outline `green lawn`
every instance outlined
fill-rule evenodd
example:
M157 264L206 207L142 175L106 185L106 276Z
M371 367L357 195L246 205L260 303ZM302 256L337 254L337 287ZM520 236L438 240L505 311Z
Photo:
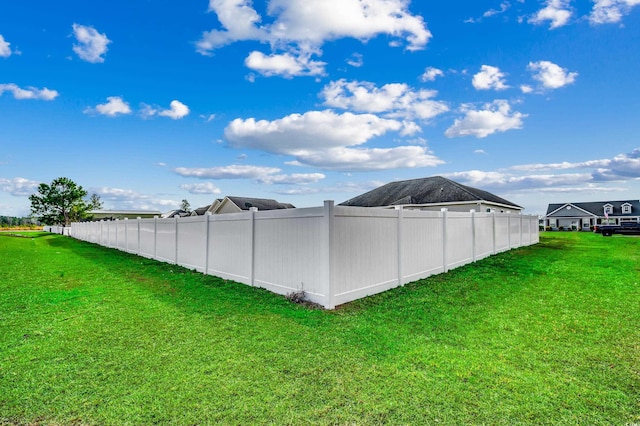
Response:
M590 233L543 233L540 244L516 250L329 311L311 310L264 291L56 235L26 232L24 237L0 233L0 424L97 424L101 425L152 424L417 424L640 424L640 238L617 236L606 238Z

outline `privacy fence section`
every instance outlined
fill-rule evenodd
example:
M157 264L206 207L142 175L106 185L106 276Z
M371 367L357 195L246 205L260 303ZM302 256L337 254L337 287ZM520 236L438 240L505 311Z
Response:
M304 291L308 299L329 308L392 288L475 261L496 253L518 247L538 243L538 217L514 214L484 213L434 212L398 209L392 210L334 206L333 201L326 201L323 207L313 208L247 212L168 219L145 219L74 223L68 232L72 237L146 257L179 265L205 273L253 286L262 287L279 294ZM60 229L53 227L48 231L61 233Z

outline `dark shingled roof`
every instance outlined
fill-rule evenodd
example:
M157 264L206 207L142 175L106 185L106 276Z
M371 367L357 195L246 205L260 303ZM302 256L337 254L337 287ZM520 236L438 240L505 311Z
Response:
M211 205L206 205L208 206L199 207L193 210L194 213L199 216L202 215L204 215L208 209Z
M449 179L439 176L426 178L392 182L339 204L343 206L378 207L413 204L417 205L461 202L480 201L495 203L522 209L520 206L486 191L459 184Z
M285 203L281 203L277 201L272 199L268 199L252 198L232 196L228 196L227 198L237 205L240 209L244 210L248 210L252 207L256 207L259 211L270 210L285 209L296 208L291 204Z
M621 201L611 201L589 202L563 203L559 203L549 204L546 215L549 215L564 207L564 206L571 205L583 210L596 216L604 216L604 206L609 204L613 207L613 211L612 215L617 216L638 216L640 209L640 200L623 200ZM622 213L622 204L631 204L631 213Z

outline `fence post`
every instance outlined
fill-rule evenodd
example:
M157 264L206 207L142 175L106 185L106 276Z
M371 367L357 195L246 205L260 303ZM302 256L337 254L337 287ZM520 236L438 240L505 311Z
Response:
M508 228L507 237L508 235L508 250L511 250L512 246L511 241L511 214L509 213L505 213L507 214Z
M137 249L136 254L139 255L140 255L140 246L141 242L140 227L141 217L137 217Z
M403 233L404 211L402 206L395 206L397 213L397 240L396 238L397 246L397 259L398 281L398 285L403 286L404 284L402 261L403 257Z
M472 233L471 239L472 241L472 262L476 262L476 213L475 209L471 209Z
M157 223L158 215L154 216L154 241L153 258L157 260Z
M519 215L520 219L520 246L523 246L523 219L522 214Z
M491 211L492 218L493 230L492 235L493 239L492 254L495 255L496 253L496 240L497 236L496 231L496 218L495 211L493 208Z
M323 213L324 228L322 246L322 256L323 270L325 275L323 280L326 294L325 297L325 308L330 309L335 309L335 297L332 279L332 259L333 239L334 217L334 200L324 200Z
M128 252L128 218L124 218L125 222L124 223L125 243L125 247L123 251Z
M118 249L119 243L119 235L118 229L119 219L116 219L115 222L115 248Z
M177 266L178 262L178 245L179 241L178 236L178 221L179 215L177 214L174 216L175 220L175 263Z
M249 207L250 221L250 230L249 234L250 240L250 254L249 277L249 283L251 286L255 286L255 253L256 249L255 234L255 214L259 209L255 207Z
M441 208L442 215L443 221L443 263L444 273L448 272L447 246L447 213L448 209L446 208Z
M209 263L209 255L210 223L210 218L212 215L212 213L208 211L205 214L205 233L206 231L205 242L206 246L205 247L205 258L204 273L208 275Z

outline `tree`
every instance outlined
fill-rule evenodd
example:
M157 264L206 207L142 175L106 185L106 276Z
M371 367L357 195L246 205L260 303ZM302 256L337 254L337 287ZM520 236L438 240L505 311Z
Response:
M88 210L101 210L103 206L103 204L100 198L100 196L95 193L92 193L90 197L88 203Z
M60 177L52 181L50 185L42 183L38 186L38 194L32 194L29 198L31 202L31 207L32 215L41 221L44 225L58 225L62 224L68 226L71 221L79 220L85 217L88 209L88 204L84 202L83 198L87 195L87 191L68 178L64 177Z
M182 210L189 213L191 212L190 205L190 203L185 199L183 199L181 205L181 210Z

